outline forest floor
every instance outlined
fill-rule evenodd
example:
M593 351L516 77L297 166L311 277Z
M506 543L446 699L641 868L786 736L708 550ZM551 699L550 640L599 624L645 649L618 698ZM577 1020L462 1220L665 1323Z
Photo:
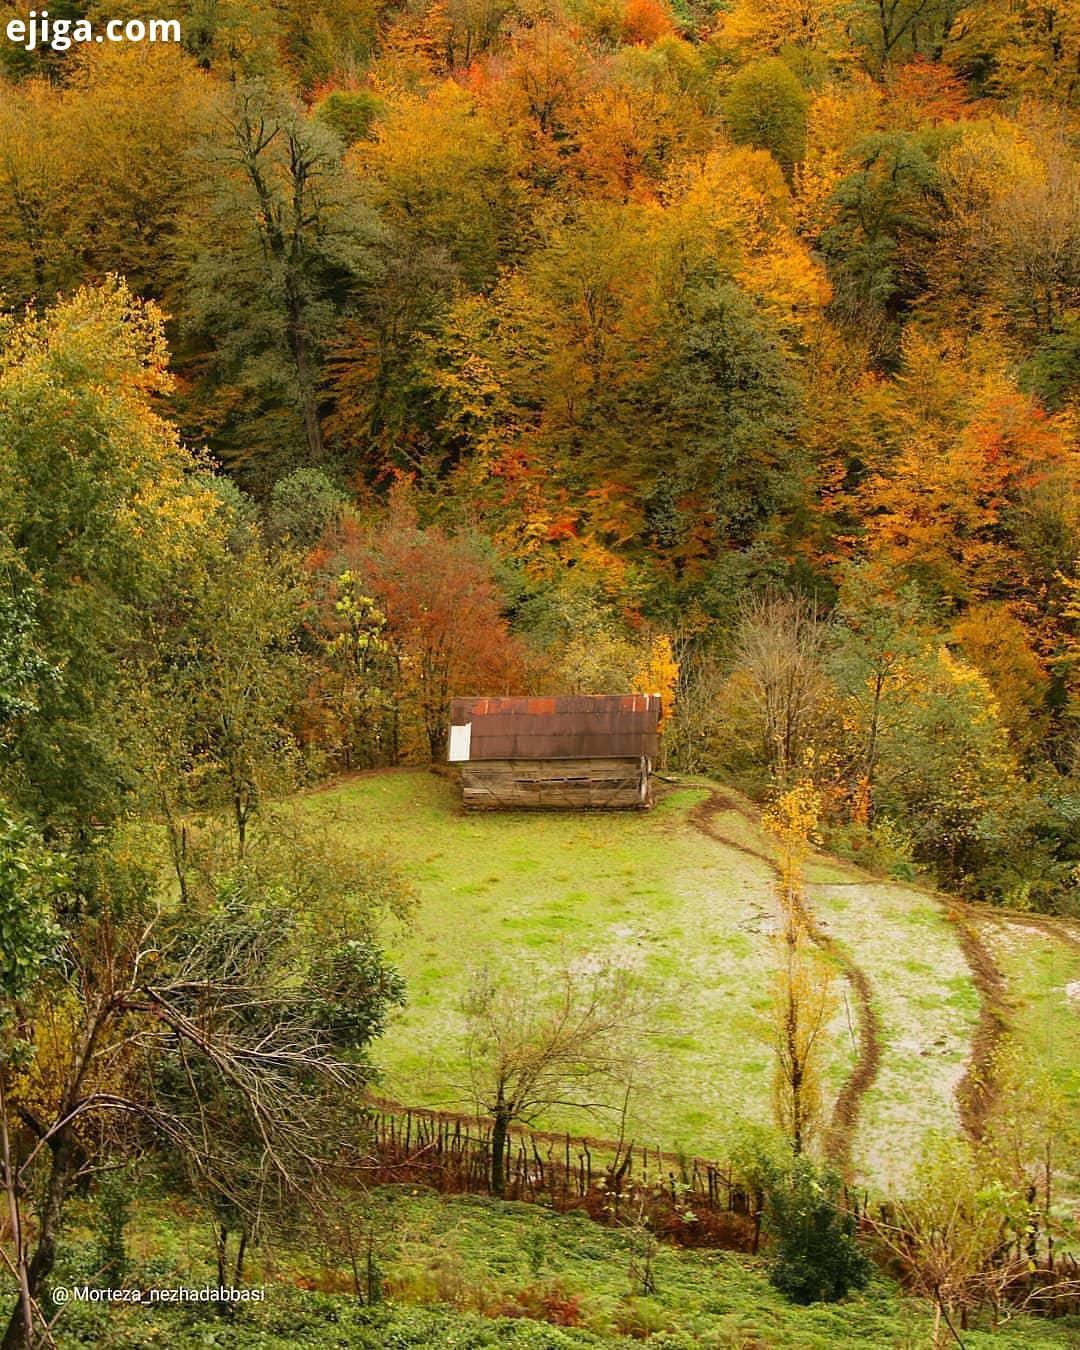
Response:
M750 1350L759 1346L803 1350L868 1347L920 1350L931 1343L932 1312L927 1302L906 1298L891 1280L876 1272L868 1288L838 1303L799 1307L788 1303L769 1283L766 1259L739 1253L659 1247L652 1260L653 1293L643 1294L641 1234L598 1225L580 1213L558 1214L542 1207L475 1196L442 1197L421 1187L381 1187L365 1201L364 1231L373 1233L375 1260L387 1302L373 1309L357 1306L349 1263L308 1245L304 1250L254 1248L249 1257L244 1283L265 1290L265 1299L224 1320L208 1308L69 1303L54 1330L58 1350L93 1344L104 1350L167 1344L178 1348L227 1346L234 1350L290 1350L294 1347L348 1347L352 1350L580 1350L626 1350L657 1337L667 1350ZM129 1282L136 1287L215 1283L212 1236L206 1223L180 1201L140 1204L138 1220L128 1226ZM964 1346L996 1350L1077 1345L1080 1319L1052 1321L1016 1316L993 1333L977 1322L964 1336ZM59 1279L73 1281L99 1260L90 1208L61 1253Z
M409 925L389 927L383 939L408 980L408 1005L378 1045L383 1093L414 1105L467 1110L471 1104L459 1004L474 968L484 965L501 978L536 981L551 967L586 954L636 963L654 998L654 1034L645 1046L625 1128L640 1143L723 1159L748 1125L770 1116L769 984L777 919L770 847L749 801L700 779L670 787L650 813L464 813L452 782L421 770L362 774L295 800L307 824L391 855L415 885L419 902ZM833 955L843 976L841 1006L831 1025L826 1080L831 1100L830 1151L855 1179L879 1191L902 1184L929 1129L978 1131L994 1093L994 1057L1007 1035L1048 1063L1062 1088L1080 1098L1080 1008L1066 991L1080 976L1080 944L1069 924L971 907L918 886L880 880L828 856L814 854L807 871L807 903L817 940ZM605 1117L562 1110L539 1122L543 1127L607 1135L617 1123L615 1100Z

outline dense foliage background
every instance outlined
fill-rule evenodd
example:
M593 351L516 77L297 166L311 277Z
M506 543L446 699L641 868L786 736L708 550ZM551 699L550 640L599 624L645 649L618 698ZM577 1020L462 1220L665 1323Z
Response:
M442 753L447 696L481 690L660 688L676 697L666 739L669 766L732 773L757 790L814 764L832 842L884 868L924 866L946 883L1017 905L1077 909L1080 800L1076 788L1077 394L1080 365L1080 177L1076 149L1080 15L1073 1L954 4L952 0L771 0L719 5L645 0L245 3L151 7L182 22L183 45L4 52L0 129L0 289L12 314L5 380L17 417L76 419L75 438L120 411L91 378L73 404L28 386L27 325L81 285L97 287L53 314L51 345L76 307L101 314L116 344L147 343L135 380L158 456L175 434L200 458L203 485L153 476L176 556L192 554L197 521L216 513L262 532L258 555L229 556L158 624L187 647L221 630L222 585L259 597L265 638L289 653L257 682L276 710L266 766L290 743L299 774ZM111 645L87 564L68 549L63 567L79 581L57 613L46 525L24 499L6 511L12 680L36 683L44 707L109 677L94 643ZM102 465L88 461L69 507L103 528ZM85 680L51 644L53 626L69 635L86 600ZM120 608L132 605L138 557L124 548ZM57 528L53 464L36 479ZM50 685L26 668L34 659L66 675ZM283 589L271 615L266 568Z

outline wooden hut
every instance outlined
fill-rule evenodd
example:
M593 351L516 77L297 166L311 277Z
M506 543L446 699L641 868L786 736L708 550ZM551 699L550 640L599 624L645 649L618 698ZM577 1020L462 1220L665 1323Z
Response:
M656 758L661 702L660 695L601 695L597 696L458 698L452 702L448 760L460 767L463 804L471 808L646 808L652 804L652 769Z

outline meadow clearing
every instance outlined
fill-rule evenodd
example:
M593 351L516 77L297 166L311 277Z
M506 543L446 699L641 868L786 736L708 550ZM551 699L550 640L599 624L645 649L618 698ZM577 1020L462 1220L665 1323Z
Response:
M701 779L671 786L649 814L464 813L450 780L420 770L364 774L296 799L301 819L395 858L416 888L417 906L409 924L389 926L383 940L408 982L408 1003L376 1048L383 1094L412 1105L465 1110L471 1108L459 1005L473 969L485 965L500 979L534 982L566 959L614 954L637 965L655 1001L624 1128L639 1143L724 1158L749 1124L767 1122L770 1114L769 984L776 917L770 847L748 802ZM1080 949L1064 934L994 911L973 911L916 886L876 879L818 853L807 869L807 895L820 927L848 971L861 970L874 1023L875 1061L856 1094L850 1151L852 1176L875 1190L902 1185L929 1130L961 1130L959 1096L974 1053L987 1050L981 1028L986 998L971 970L971 940L991 955L1005 986L1008 1034L1052 1066L1060 1085L1076 1093L1080 1079L1077 1003L1065 991L1080 975ZM840 979L840 1005L830 1027L826 1090L835 1097L851 1077L866 1046L857 993L847 977ZM618 1102L604 1115L562 1109L537 1122L541 1127L610 1137L618 1131Z

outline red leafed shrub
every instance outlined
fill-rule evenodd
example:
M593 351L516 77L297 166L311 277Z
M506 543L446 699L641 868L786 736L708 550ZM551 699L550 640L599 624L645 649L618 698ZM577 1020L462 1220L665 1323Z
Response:
M674 1213L657 1227L657 1234L684 1247L720 1248L725 1250L746 1251L753 1247L755 1227L753 1220L747 1216L728 1212L694 1211L694 1219L688 1222L681 1215Z
M509 1299L499 1307L497 1315L508 1317L523 1317L563 1327L576 1327L582 1324L581 1296L567 1291L558 1283L527 1286L511 1295Z

